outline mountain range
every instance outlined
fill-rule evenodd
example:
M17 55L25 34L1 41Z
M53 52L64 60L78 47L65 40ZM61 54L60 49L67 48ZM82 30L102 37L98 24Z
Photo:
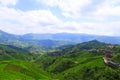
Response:
M20 41L24 40L22 41L29 40L33 40L38 41L42 40L43 43L45 39L46 40L48 40L48 41L49 44L50 43L53 41L61 41L66 43L67 41L69 45L70 44L79 43L90 41L93 40L97 40L102 42L114 44L120 44L120 36L105 36L95 35L83 34L69 33L62 33L48 34L50 33L44 34L31 34L33 33L22 35L16 35L7 33L3 31L0 31L0 38L1 38L0 42L3 42L8 39L7 43L8 42L9 43L12 39L13 41L13 39L18 41L19 42L18 40L22 40ZM50 41L51 39L51 42L49 42ZM5 36L2 36L3 35ZM46 42L47 42L47 41L45 41Z
M8 45L12 45L17 47L26 49L32 53L35 53L40 54L46 52L50 50L54 50L57 46L58 47L66 45L74 45L80 43L89 41L93 40L97 40L101 42L113 44L120 44L120 37L118 36L119 37L111 36L103 36L95 35L81 34L65 33L48 34L32 34L18 35L11 34L0 30L0 43L3 44Z
M11 45L22 48L27 49L31 52L38 53L44 53L42 52L50 50L56 47L58 47L62 45L64 45L69 43L71 42L63 41L56 40L44 39L39 40L35 39L28 39L24 37L23 38L24 34L23 36L19 35L15 35L11 34L1 31L0 32L0 43L3 44L7 45Z

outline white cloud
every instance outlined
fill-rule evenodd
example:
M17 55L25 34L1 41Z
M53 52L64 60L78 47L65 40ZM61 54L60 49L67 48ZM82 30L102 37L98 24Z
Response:
M104 35L110 35L115 36L116 34L120 35L120 34L118 34L119 31L118 30L120 29L119 24L120 26L120 21L116 22L103 22L105 23L101 22L95 23L96 22L92 23L83 23L85 27L88 26L89 27L88 32L85 33L91 34Z
M60 3L59 6L62 11L62 13L64 16L67 16L66 14L68 14L68 16L70 16L71 18L80 18L82 16L81 10L82 11L82 9L85 6L91 3L90 0L76 0L74 1L74 0L65 0L65 1L62 1ZM65 15L64 14L65 14ZM71 15L71 16L70 15Z
M56 16L49 10L37 10L23 11L19 9L9 8L6 6L0 6L0 29L1 29L8 32L16 34L35 33L58 33L62 32L75 33L85 33L89 34L106 35L120 35L119 33L120 27L120 20L116 21L118 22L113 21L109 22L109 21L104 22L104 20L108 18L110 16L119 16L120 14L120 5L115 5L120 2L118 1L120 0L111 1L113 0L106 0L101 4L96 6L96 9L90 12L90 13L83 16L82 9L82 8L88 6L86 5L91 4L92 0L54 0L49 0L51 1L45 0L39 0L44 2L41 2L52 7L58 7L60 8L62 12L60 13L63 14L65 16L70 18L70 20L64 21L64 19L60 19ZM82 22L79 21L80 17L84 18L84 19L88 18L91 19L95 19L92 21L87 21L85 20ZM73 19L71 18L76 18L78 19ZM99 21L94 21L96 20L101 20ZM9 3L9 4L13 4L11 3ZM7 4L8 6L8 2Z
M48 6L53 7L59 7L57 8L61 9L62 13L62 15L66 17L70 17L74 18L82 16L81 15L81 9L85 6L91 3L91 1L89 0L49 0L51 1L45 0L37 0L37 1L42 3Z
M19 1L17 0L0 0L1 5L5 6L10 5L17 5L15 4Z
M55 16L48 10L39 10L27 11L25 12L11 8L4 7L0 7L0 23L1 29L11 33L19 34L32 33L30 32L35 33L57 33L61 32L76 33L85 33L89 34L106 35L118 35L118 33L120 29L119 24L120 26L120 21L116 22L96 22L98 23L94 22L84 22L80 23L82 22L70 21L64 22Z
M41 23L48 24L55 24L61 21L48 10L38 10L26 11L26 12L16 9L4 7L0 7L0 14L1 20L4 20L17 21L22 24L25 23L25 25L37 24Z
M120 17L120 7L119 3L120 5L120 0L106 0L106 1L97 7L96 11L95 11L92 13L90 14L94 17L96 17L105 19L110 17L113 16L113 17L116 16Z
M102 21L106 19L111 16L120 16L120 0L104 0L100 3L102 4L92 4L96 1L92 0L49 0L51 1L45 0L38 0L39 2L51 7L57 7L61 10L61 14L66 17L79 19L80 18L87 18L96 19L101 21L102 19ZM96 8L93 10L89 10L87 11L83 10L87 8L88 9Z
M60 24L61 22L61 20L60 20L55 16L48 10L37 10L27 11L25 12L17 9L9 8L1 6L0 7L0 24L1 28L10 32L12 31L12 33L16 33L20 34L22 30L24 34L25 33L30 32L33 30L33 31L37 30L38 33L40 31L45 32L44 26L45 27L52 25L54 26ZM14 31L10 29L14 29L16 31ZM24 28L26 31L23 31Z
M58 6L58 5L61 0L48 0L50 1L46 0L36 0L36 1L44 4L48 6L55 7L53 6Z

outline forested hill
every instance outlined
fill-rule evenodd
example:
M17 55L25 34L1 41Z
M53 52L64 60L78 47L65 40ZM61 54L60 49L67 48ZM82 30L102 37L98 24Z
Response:
M107 43L100 42L96 40L92 40L92 41L85 42L74 45L67 45L56 48L58 51L54 52L49 55L53 55L51 54L56 55L60 55L69 53L67 54L73 54L77 52L84 51L82 50L87 51L95 51L105 49L107 49L108 45L111 45L109 44L105 44Z
M119 80L120 78L120 74L119 76L120 70L120 68L116 68L109 66L104 63L103 57L110 52L113 52L113 56L112 60L118 62L120 61L119 57L120 55L120 46L118 45L111 45L114 46L112 49L108 46L112 44L107 44L94 40L92 41L86 42L72 46L68 46L64 47L65 48L59 51L53 52L52 52L42 55L34 62L37 64L38 64L44 69L49 72L53 73L55 76L55 78L62 80Z
M105 64L103 58L106 54L106 53L111 52L113 53L113 57L112 57L111 61L119 63L120 59L119 60L120 54L120 46L118 45L105 44L105 43L97 41L98 40L94 40L92 41L86 42L74 45L69 45L61 47L58 49L39 55L38 54L30 53L26 50L21 48L15 47L13 46L0 44L0 79L4 80L15 79L20 79L25 80L23 79L32 80L40 80L38 79L49 80L55 79L62 80L105 80L119 80L120 78L120 74L119 76L120 70L120 68L116 68L109 66ZM114 47L113 48L109 48L110 45ZM6 76L7 74L7 78Z
M23 60L27 61L32 59L32 57L31 53L28 53L30 52L24 49L13 46L9 45L6 45L0 44L0 60L11 60L16 59Z

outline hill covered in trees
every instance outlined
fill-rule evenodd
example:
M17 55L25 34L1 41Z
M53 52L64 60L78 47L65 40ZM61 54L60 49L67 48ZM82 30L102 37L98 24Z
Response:
M99 42L95 40L87 42L86 42L72 46L68 47L56 52L53 52L42 55L34 62L41 65L38 65L47 71L54 74L55 76L55 78L62 80L119 80L120 78L120 68L116 68L109 66L108 65L104 63L103 57L111 51L113 52L113 56L112 60L118 62L119 64L119 58L120 50L119 52L120 46L116 45L115 44L113 49L109 49L111 48L107 47L111 44L107 44Z
M61 80L119 80L120 78L120 68L115 68L104 63L103 57L107 54L112 53L113 57L112 56L111 61L118 63L120 63L120 46L118 45L111 45L114 47L110 48L108 47L112 44L107 44L96 40L92 40L92 41L80 43L75 45L66 45L55 48L42 54L35 54L33 50L33 52L28 51L30 50L25 48L16 47L12 45L8 45L0 44L0 79L5 80L15 79L26 80L40 80L38 79L52 80L56 79ZM44 41L43 44L45 43Z

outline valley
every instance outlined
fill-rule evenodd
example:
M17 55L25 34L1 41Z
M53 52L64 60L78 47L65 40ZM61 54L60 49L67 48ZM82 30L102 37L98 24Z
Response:
M116 63L120 63L120 45L118 44L109 43L101 42L97 40L92 39L94 40L83 42L77 43L66 41L68 42L62 40L57 41L50 39L52 40L42 40L24 39L14 35L3 32L2 32L0 36L0 79L3 80L119 80L120 78L120 68L107 65L104 61L103 57L104 57L109 54L113 56L109 60Z
M120 0L0 0L0 80L120 80Z

